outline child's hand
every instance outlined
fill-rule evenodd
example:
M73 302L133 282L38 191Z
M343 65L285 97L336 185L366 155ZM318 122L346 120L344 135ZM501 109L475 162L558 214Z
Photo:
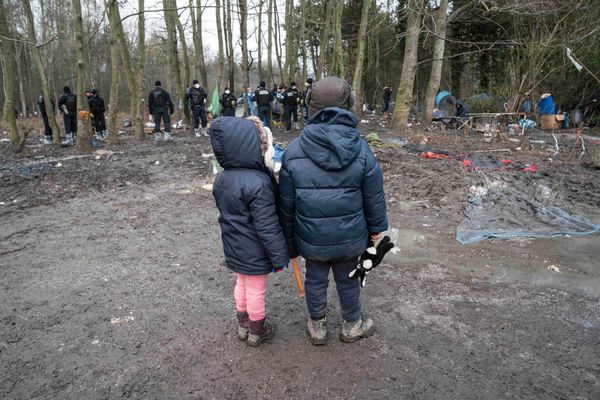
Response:
M381 233L370 233L370 237L373 242L375 242L381 239Z

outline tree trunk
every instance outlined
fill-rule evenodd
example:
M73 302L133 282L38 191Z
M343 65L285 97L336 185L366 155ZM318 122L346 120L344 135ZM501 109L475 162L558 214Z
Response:
M276 57L278 65L280 79L283 80L284 70L283 72L282 56L282 52L281 41L279 40L281 36L280 27L279 15L277 7L277 1L273 0L273 4L275 19L275 24L274 37Z
M177 33L176 20L177 16L176 9L176 5L174 0L163 0L164 11L164 15L167 31L168 50L167 57L168 57L169 73L170 80L176 89L176 95L175 100L177 107L176 118L180 118L179 109L180 100L184 98L184 91L181 79L180 65L179 61L177 45Z
M139 140L145 139L144 124L144 114L146 109L144 80L141 77L145 76L146 62L145 28L145 17L143 13L138 16L137 56L138 54L137 65L137 75L138 79L134 81L136 92L138 96L135 102L135 137ZM138 10L145 10L145 0L138 0Z
M45 108L49 123L53 133L53 141L56 145L60 143L60 129L56 121L56 116L51 95L50 92L48 80L43 60L38 47L32 45L32 52L34 61L39 75L42 92L45 102ZM28 38L31 43L37 43L34 20L29 0L24 0L23 2L25 14L27 20L28 34Z
M343 7L344 3L343 0L336 0L334 29L334 38L332 55L331 68L331 73L343 79L344 79L344 65L343 54L342 31L342 25Z
M4 121L6 125L10 142L8 149L9 152L20 152L24 145L18 130L15 113L15 107L17 99L17 87L15 77L17 73L17 66L15 56L15 51L14 42L12 41L5 13L4 0L0 0L0 38L2 50L4 99L3 112Z
M263 73L263 69L262 56L263 58L262 43L263 32L262 30L263 14L263 10L264 0L258 0L259 2L258 20L257 33L257 41L258 45L257 52L257 63L258 75L259 79L264 79ZM246 85L243 86L246 87Z
M436 29L436 35L433 48L433 58L430 78L428 84L425 101L424 121L425 125L431 125L433 109L435 105L435 99L440 87L445 46L446 26L446 18L448 6L448 0L441 0L435 21Z
M267 52L268 50L267 59L268 64L267 66L270 83L274 83L273 66L272 54L273 44L273 6L274 0L268 0L268 29Z
M247 4L246 0L238 0L238 8L240 23L240 36L242 56L241 67L243 75L243 86L245 87L249 86L249 73L248 50L247 25Z
M216 0L215 6L216 14L216 21L218 42L217 65L217 81L220 88L223 86L224 66L224 53L223 26L221 18L221 10L222 6L220 0Z
M362 106L364 101L362 82L363 69L365 56L365 51L367 40L366 36L371 0L363 0L361 18L357 40L358 42L358 46L353 81L353 88L355 92L356 99L355 104L355 111L359 117L363 117L363 110Z
M131 98L130 107L131 116L135 119L135 136L139 141L145 137L142 121L142 114L140 114L140 101L138 95L140 92L140 85L135 77L139 71L135 71L132 61L128 43L125 37L118 6L117 0L107 0L107 3L110 27L115 29L122 61L126 76ZM140 37L144 35L144 28L140 32L138 24L138 62L144 62L145 56L145 52L140 53L140 41ZM140 18L143 18L143 14L140 14ZM139 1L143 4L143 0Z
M189 0L193 35L192 35L194 44L195 56L197 61L196 66L196 73L203 87L208 91L208 82L205 59L204 56L202 32L202 17L203 13L202 4L202 0L197 0L196 5L196 10L195 15L193 9L193 0Z
M86 57L86 41L84 37L84 32L81 5L80 0L73 0L73 9L75 41L77 58L77 85L76 85L78 113L78 131L76 143L77 148L84 151L91 151L92 130L88 104L87 103L86 91L85 87L87 80Z
M177 11L173 11L173 19L175 20L179 36L180 44L182 49L183 71L184 76L183 81L184 83L181 87L181 99L183 99L185 122L188 126L191 126L191 120L189 102L185 100L185 90L184 88L191 84L190 71L190 67L188 51L187 44L185 38L185 33L182 25L177 13ZM176 7L176 1L173 2L173 7Z
M115 28L110 26L109 39L109 43L111 62L111 79L109 99L108 112L107 116L109 135L109 143L114 144L118 143L118 128L117 124L118 102L118 97L120 79L119 68L119 58L118 41Z
M297 54L294 54L294 36L295 36L292 17L293 11L293 0L286 0L285 5L285 18L284 22L285 26L285 63L284 74L281 78L282 82L289 83L295 73L295 65L297 65Z
M325 0L324 5L325 9L323 15L322 28L319 46L319 56L317 69L316 71L317 79L321 79L325 71L325 67L328 54L330 36L331 22L331 14L328 9L330 2Z
M302 76L299 76L299 80L303 82L309 77L307 75L308 63L307 40L306 42L307 35L306 22L307 14L308 0L301 0L300 28L300 36L296 42L300 49L302 54Z
M407 29L405 39L405 47L403 64L392 121L392 126L395 128L406 129L412 102L414 81L416 72L417 60L417 54L422 14L423 0L409 0L407 8L408 19L407 20Z
M232 92L235 92L235 69L234 56L233 43L232 20L233 8L231 0L225 0L227 13L226 20L226 26L227 40L226 40L228 52L227 54L228 64L228 71L229 87Z

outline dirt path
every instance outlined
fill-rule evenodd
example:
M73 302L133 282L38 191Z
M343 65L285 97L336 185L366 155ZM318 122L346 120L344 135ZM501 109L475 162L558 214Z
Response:
M127 143L111 149L125 153L63 160L62 166L26 172L17 170L23 159L3 163L0 192L2 226L0 241L0 358L0 397L8 399L224 399L267 398L396 399L598 399L600 395L600 319L598 258L600 251L598 236L574 239L487 241L463 247L454 240L453 229L460 218L461 203L469 177L443 164L427 164L404 153L378 154L385 170L390 221L400 230L398 243L401 250L371 275L363 296L364 308L377 324L376 336L355 344L342 344L337 337L341 320L334 291L330 293L329 345L319 348L311 346L305 336L304 303L296 297L291 271L274 275L269 283L268 310L279 328L274 343L251 350L237 340L234 329L233 277L223 265L216 208L210 192L202 187L213 180L207 139L178 138L174 144ZM432 189L419 183L433 169L447 183L444 190ZM576 204L592 218L593 206L582 200ZM561 274L547 270L548 265L559 265ZM69 148L51 156L73 155ZM563 183L573 189L586 183Z

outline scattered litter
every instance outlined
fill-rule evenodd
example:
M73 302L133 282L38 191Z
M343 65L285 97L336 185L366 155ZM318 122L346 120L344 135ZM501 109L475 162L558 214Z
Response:
M202 189L209 191L211 191L212 193L213 188L213 184L206 184L202 186Z
M117 152L105 149L100 149L93 152L98 156L110 156L116 153Z
M2 138L1 140L0 138L0 142L9 142L10 140L6 138ZM6 134L6 132L3 133Z
M390 251L394 254L396 254L400 252L402 250L398 247L393 247Z
M2 206L6 205L6 203L4 202L0 202L1 207Z
M119 324L129 322L134 320L134 317L132 316L123 316L125 317L111 318L111 323L114 324Z
M160 161L156 160L158 161L155 161L155 165L160 165Z
M207 158L214 157L214 154L212 153L202 153L202 158Z
M547 270L549 270L559 273L561 273L560 269L558 269L560 268L554 265L551 265L547 267Z
M93 340L92 343L94 345L95 345L99 344L99 340L95 339L97 340Z

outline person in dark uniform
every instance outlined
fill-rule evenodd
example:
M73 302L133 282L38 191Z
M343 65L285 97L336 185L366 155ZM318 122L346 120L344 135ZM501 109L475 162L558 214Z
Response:
M286 125L286 129L287 131L291 130L291 126L292 118L293 117L295 125L295 129L298 129L298 114L297 110L299 99L299 93L296 86L296 82L291 82L290 87L285 90L282 95L282 102L284 106L284 118Z
M66 86L63 90L64 94L60 96L58 105L60 110L63 114L66 137L66 139L62 144L69 145L73 145L75 141L75 137L77 130L77 96L71 93L70 87Z
M161 139L160 123L162 118L164 125L165 132L163 141L172 141L171 132L170 117L174 112L174 105L168 92L161 87L161 81L155 81L155 88L150 92L148 100L148 106L150 115L152 115L155 123L155 141L160 141Z
M382 114L388 113L391 99L392 88L387 86L383 88L383 98L384 106L382 110Z
M235 116L235 110L237 103L237 99L234 94L232 94L230 90L227 86L222 94L220 99L220 103L222 107L222 112L223 116Z
M44 126L44 131L45 129L43 143L46 144L51 144L52 140L53 132L49 123L48 116L46 110L45 101L43 95L40 95L38 99L38 106L43 120ZM53 100L51 100L52 107L53 113L55 108L55 104Z
M201 86L197 80L194 80L191 87L188 88L185 95L186 99L190 103L190 107L193 113L194 119L194 133L196 137L204 136L208 136L206 126L207 128L207 121L206 106L205 106L207 95L205 91ZM199 128L201 120L201 132Z
M88 103L91 115L92 115L92 123L96 139L108 139L108 134L104 112L105 114L105 103L103 99L99 95L97 89L90 89L86 94L88 98Z
M304 121L308 121L308 112L307 97L310 97L310 92L311 94L312 90L313 79L308 77L304 84L305 88L305 89L302 96L301 102L303 114L303 117Z
M271 103L273 99L273 95L270 91L266 89L266 85L265 81L261 81L258 89L254 93L253 97L253 101L257 101L258 115L259 119L262 121L264 126L270 127L270 121Z

